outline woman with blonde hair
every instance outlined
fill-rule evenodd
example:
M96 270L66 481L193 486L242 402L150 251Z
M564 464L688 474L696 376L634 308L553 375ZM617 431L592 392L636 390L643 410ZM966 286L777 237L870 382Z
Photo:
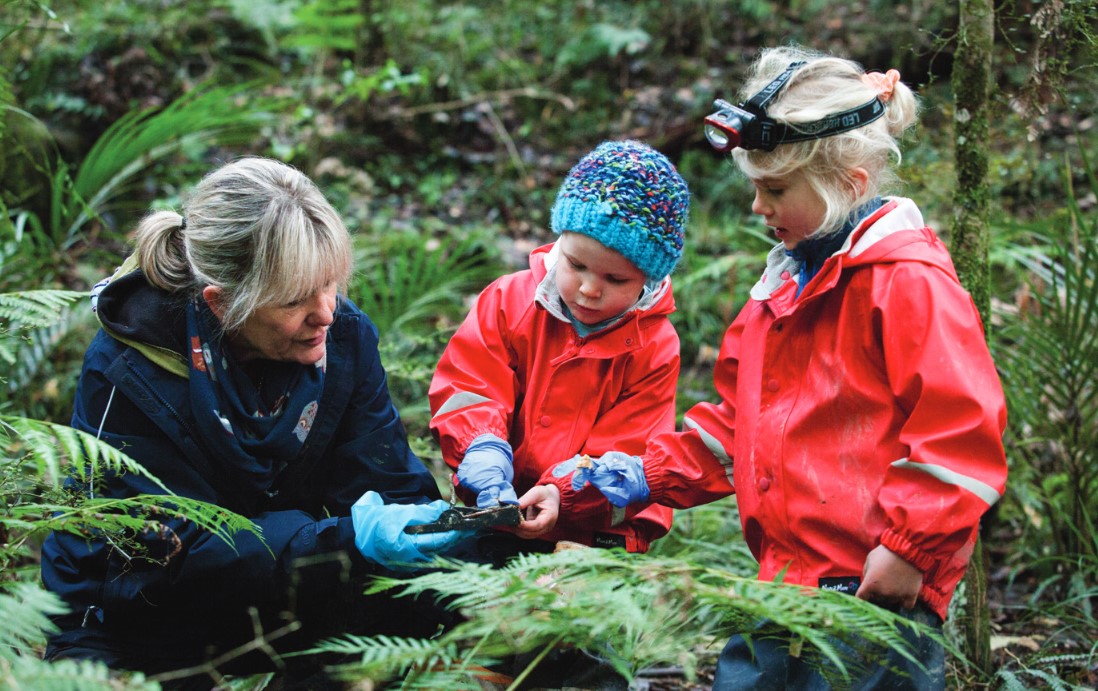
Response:
M350 236L338 214L306 175L285 164L264 158L243 158L216 169L198 183L180 213L160 210L145 217L135 232L136 251L113 276L93 288L93 305L102 327L86 352L71 425L123 450L177 495L216 504L251 519L262 532L237 534L232 546L179 515L162 517L162 529L138 535L139 552L118 549L108 537L53 533L43 545L42 580L69 605L46 656L101 660L112 667L157 673L191 667L224 654L229 661L218 673L273 670L270 655L232 653L259 636L279 630L293 633L268 642L278 651L301 649L322 636L349 632L423 634L435 631L442 614L408 601L362 596L364 578L428 559L459 541L458 532L405 534L406 525L434 521L447 507L431 474L409 448L401 420L389 396L375 326L341 291L353 267ZM164 492L144 476L114 473L86 491L113 498Z

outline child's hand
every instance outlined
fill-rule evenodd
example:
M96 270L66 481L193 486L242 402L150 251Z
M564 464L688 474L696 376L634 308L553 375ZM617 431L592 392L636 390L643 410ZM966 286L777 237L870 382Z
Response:
M518 499L511 483L513 478L512 451L508 442L491 434L483 434L474 439L469 445L457 470L458 481L464 487L477 493L477 506L481 508L491 508L503 503L518 504Z
M526 539L537 538L549 532L554 528L559 516L560 502L560 494L558 488L553 485L537 485L532 488L519 499L519 507L523 511L525 519L512 531L517 535Z
M634 456L621 452L607 452L601 456L592 460L590 469L576 468L572 480L572 489L576 491L583 489L584 482L590 482L601 491L609 502L621 509L630 504L648 501L648 483L645 479L645 464L639 456Z
M909 610L915 607L923 579L922 572L905 560L884 546L880 544L868 554L864 565L862 581L855 596L885 607L898 607Z

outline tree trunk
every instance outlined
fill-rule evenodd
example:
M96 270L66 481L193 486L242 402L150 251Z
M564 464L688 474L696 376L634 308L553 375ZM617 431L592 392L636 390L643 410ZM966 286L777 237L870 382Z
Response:
M994 25L994 10L991 0L960 0L960 24L952 77L952 87L955 98L955 157L957 184L954 200L955 214L951 237L951 252L961 282L972 295L987 329L990 329L989 221L988 152L990 79ZM982 540L978 541L964 581L964 606L955 615L957 628L962 634L963 653L976 667L986 673L991 673L990 622L987 601L987 552Z

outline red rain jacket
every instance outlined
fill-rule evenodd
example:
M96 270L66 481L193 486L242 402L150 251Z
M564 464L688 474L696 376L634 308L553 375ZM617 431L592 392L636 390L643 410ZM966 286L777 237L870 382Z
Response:
M714 376L720 404L696 404L684 417L684 432L660 436L650 444L643 461L652 499L678 508L701 504L736 493L745 539L760 564L759 579L773 580L783 572L786 583L822 586L821 579L861 577L867 553L881 543L924 573L920 598L943 618L972 551L980 517L1004 492L1007 470L1001 437L1007 423L1004 397L973 300L960 285L947 250L909 199L892 199L855 229L842 249L828 260L795 300L795 264L779 245L770 255L767 270L724 337ZM565 507L567 487L558 481Z
M520 497L556 464L579 454L598 456L613 449L640 455L651 436L674 431L676 386L679 372L679 337L667 316L675 309L670 286L646 311L632 310L612 326L581 339L573 327L535 301L535 293L555 255L548 244L531 252L529 269L501 277L487 287L445 349L430 386L431 427L447 464L456 470L471 440L487 432L509 441L514 451L514 488ZM544 540L570 540L591 546L621 546L633 552L646 552L650 542L669 532L673 510L656 504L639 511L613 508L595 488L586 488ZM476 499L458 488L466 503Z

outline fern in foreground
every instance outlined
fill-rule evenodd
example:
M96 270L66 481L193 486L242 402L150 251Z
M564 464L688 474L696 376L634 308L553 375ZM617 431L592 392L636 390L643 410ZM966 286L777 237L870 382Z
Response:
M38 691L48 691L54 689L95 691L129 689L158 689L160 685L147 682L141 674L120 674L112 671L104 665L85 661L66 660L52 663L44 662L37 652L44 642L45 635L54 629L48 616L64 612L64 607L59 598L32 583L12 583L6 588L0 588L0 619L6 623L0 630L0 689L34 689Z
M440 597L465 617L460 624L432 640L344 637L327 640L308 653L338 653L353 661L337 669L343 678L379 680L404 677L403 688L466 688L477 671L519 654L545 655L556 648L579 648L606 661L628 678L653 665L677 665L693 680L700 656L716 654L733 632L747 629L753 622L768 620L768 630L790 632L801 655L817 660L823 669L833 669L839 683L861 664L873 664L875 651L889 646L907 655L901 634L904 626L934 637L933 633L893 613L845 595L777 583L762 582L684 560L670 560L595 549L583 549L545 555L527 555L500 569L474 564L440 563L438 569L410 580L380 580L374 590L394 590L404 596ZM515 679L516 686L532 666Z

